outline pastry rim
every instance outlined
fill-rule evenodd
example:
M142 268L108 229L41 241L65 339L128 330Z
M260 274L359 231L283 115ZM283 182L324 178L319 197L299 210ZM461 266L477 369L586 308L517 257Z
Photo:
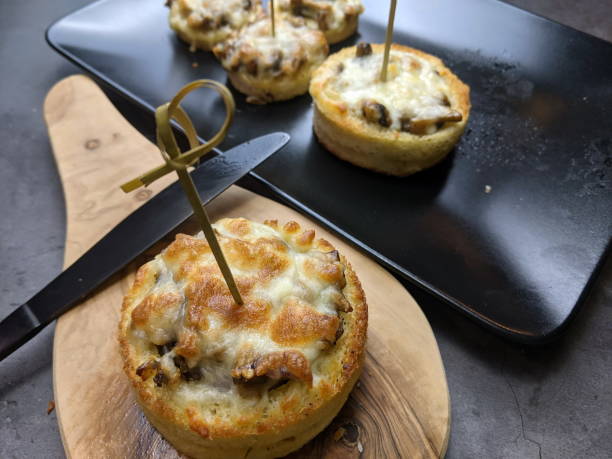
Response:
M353 307L353 311L343 316L344 320L352 324L352 333L345 333L337 343L340 371L328 376L326 380L330 382L331 388L327 393L308 400L309 405L300 407L297 411L283 411L280 417L270 416L265 423L237 426L231 421L219 425L205 424L201 422L190 422L185 413L178 413L163 400L163 392L154 389L150 380L144 381L135 373L140 362L132 349L127 336L130 328L132 304L140 289L146 288L146 275L150 265L146 264L139 269L133 284L123 301L119 326L119 345L124 364L124 370L136 392L137 398L147 411L152 413L164 422L188 429L205 439L224 439L241 438L254 435L260 437L268 433L273 436L284 429L296 426L302 421L312 418L337 396L347 396L359 376L365 355L365 349L367 325L367 304L361 284L350 264L342 254L340 260L345 268L346 286L344 290L346 298ZM334 250L332 245L322 239L323 243L322 247L329 251Z
M343 111L339 103L328 97L326 88L327 80L326 75L344 60L355 56L356 46L345 48L329 57L314 73L309 89L314 102L314 131L319 141L333 154L358 166L366 168L391 175L403 176L412 174L435 164L444 158L456 144L465 130L471 108L469 87L460 80L439 58L416 49L394 43L391 50L410 53L428 61L448 84L449 96L453 102L452 108L462 113L462 120L454 123L446 123L443 128L431 134L419 135L381 127L351 113L347 110ZM382 53L385 48L383 44L371 44L374 53Z

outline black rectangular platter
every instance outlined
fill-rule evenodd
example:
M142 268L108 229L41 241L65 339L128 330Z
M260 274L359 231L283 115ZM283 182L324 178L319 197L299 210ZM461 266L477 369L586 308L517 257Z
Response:
M426 2L399 1L394 41L437 55L470 86L473 108L467 131L454 152L436 168L402 179L387 177L351 166L326 152L313 137L311 98L307 95L285 102L263 106L249 105L236 90L237 116L222 150L269 131L284 130L293 136L289 146L257 169L252 177L287 201L351 240L390 269L503 335L525 343L541 343L557 335L583 299L609 247L612 235L612 44L603 41L494 0L442 0ZM162 0L101 0L64 17L49 28L47 38L53 48L129 98L150 110L168 100L183 84L201 77L227 82L225 73L210 53L191 53L167 26L167 11ZM215 132L222 117L223 105L213 93L203 92L184 103L203 138ZM360 41L383 42L388 2L365 1L366 13L361 17L359 34L333 47L331 52Z

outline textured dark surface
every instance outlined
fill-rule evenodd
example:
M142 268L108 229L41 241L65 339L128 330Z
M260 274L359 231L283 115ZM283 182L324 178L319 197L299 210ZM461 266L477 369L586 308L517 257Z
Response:
M411 290L432 323L446 368L452 400L452 427L448 457L527 458L609 458L612 451L612 386L609 382L612 369L612 262L608 261L586 302L562 337L551 345L536 349L518 347L493 336L425 294ZM65 219L62 194L41 114L42 102L47 91L57 80L78 70L51 51L44 42L43 29L53 20L86 3L78 0L32 1L25 2L1 2L0 11L0 137L3 147L0 157L0 188L3 198L0 202L0 318L38 290L61 270ZM54 414L46 416L47 404L53 398L51 364L52 326L0 364L0 458L62 457L63 452ZM520 5L612 42L612 6L609 0L591 0L580 2L544 0L521 0ZM114 98L127 118L140 129L150 132L151 118Z
M470 86L472 107L468 129L452 154L438 166L404 179L391 178L352 166L330 154L312 135L312 101L308 94L283 103L259 106L246 103L244 95L234 91L238 114L223 149L278 128L293 136L286 149L255 170L259 175L331 223L393 271L497 331L521 342L542 342L558 332L578 303L612 237L612 149L609 126L601 120L612 118L612 46L606 42L572 30L501 3L484 0L447 0L437 3L403 2L397 10L394 39L439 56ZM186 83L203 77L225 82L226 74L211 53L191 53L167 26L167 10L163 4L140 0L104 0L64 18L49 30L49 42L61 53L150 111ZM184 101L204 139L210 137L225 110L212 93ZM379 2L364 0L366 12L360 20L359 35L332 47L332 51L356 41L376 42L384 35L387 16ZM140 17L130 14L135 5L141 8ZM152 30L158 31L147 40L138 39Z

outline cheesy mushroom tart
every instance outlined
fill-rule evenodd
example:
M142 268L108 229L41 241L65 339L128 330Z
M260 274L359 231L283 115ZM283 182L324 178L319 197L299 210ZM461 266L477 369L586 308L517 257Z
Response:
M310 86L310 92L314 100L314 131L319 141L331 152L340 158L359 166L392 175L405 176L429 167L443 159L460 139L468 120L470 108L469 87L460 81L438 58L415 49L394 44L390 51L387 82L381 81L380 76L384 46L362 43L354 47L346 48L328 58L314 73Z
M278 12L297 16L305 18L308 23L322 31L327 39L329 44L333 44L342 41L355 33L358 26L359 15L365 11L361 0L277 0L275 7Z
M135 389L138 400L150 422L179 451L195 458L265 458L282 456L296 450L324 429L344 404L360 373L364 361L367 321L367 305L359 280L346 259L324 240L316 239L313 230L303 230L294 221L281 226L275 220L260 224L243 219L223 219L213 226L244 300L243 306L234 302L208 244L202 236L179 235L161 254L138 270L135 281L124 300L120 319L119 338L125 371Z
M293 17L276 18L276 34L272 36L270 17L261 16L258 20L250 24L224 42L214 47L213 52L227 71L230 80L236 89L249 96L246 101L259 104L290 99L307 92L312 73L327 57L329 50L325 37L320 31L307 27L302 19Z
M197 49L208 51L216 44L228 38L231 33L241 28L256 17L261 10L261 0L168 0L167 4L170 8L169 17L170 26L182 40L188 43L193 51Z

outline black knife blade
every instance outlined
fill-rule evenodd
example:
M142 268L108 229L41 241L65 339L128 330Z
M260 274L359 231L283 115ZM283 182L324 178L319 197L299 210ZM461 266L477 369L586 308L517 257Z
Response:
M75 305L100 284L191 216L192 210L178 182L163 190L128 216L76 261L28 301L16 309L0 323L0 361L41 331L45 326ZM204 204L208 203L231 185L285 145L289 139L289 134L278 132L257 138L237 146L220 155L206 161L192 172L192 177Z

